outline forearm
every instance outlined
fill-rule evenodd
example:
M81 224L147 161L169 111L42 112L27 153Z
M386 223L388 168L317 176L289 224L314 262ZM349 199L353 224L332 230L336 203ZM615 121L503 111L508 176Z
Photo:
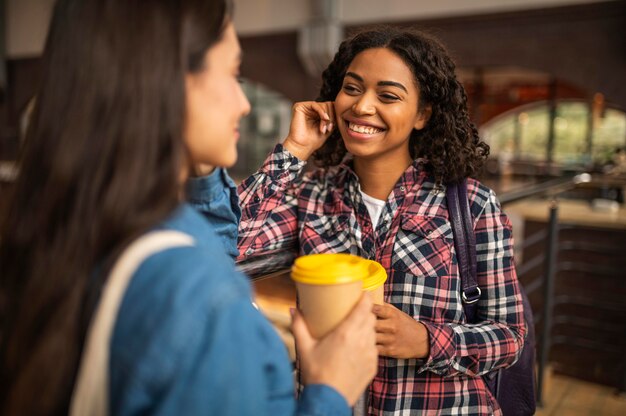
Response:
M463 373L471 376L482 375L499 368L513 364L519 356L524 339L525 329L518 326L512 327L501 324L489 323L473 325L461 324L431 324L425 323L429 336L429 354L420 370L433 372L440 375L447 376Z
M306 162L299 159L284 148L282 144L278 144L268 156L258 171L243 181L238 189L241 205L244 209L243 220L246 220L252 216L261 208L267 209L269 205L270 201L274 200L274 204L280 200L280 198L285 196L285 191L296 183L301 174Z
M277 145L257 172L242 182L238 189L242 208L242 219L240 223L238 246L241 254L240 260L257 255L280 250L295 250L297 245L297 188L299 179L305 163L283 149L282 145Z

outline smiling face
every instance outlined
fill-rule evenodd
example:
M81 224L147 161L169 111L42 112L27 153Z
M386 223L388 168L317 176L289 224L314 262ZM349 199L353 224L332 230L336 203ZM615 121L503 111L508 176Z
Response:
M185 139L190 151L193 164L208 164L214 166L229 167L237 161L237 149L236 144L239 137L238 127L240 119L250 111L250 105L241 88L238 78L241 59L241 49L233 26L230 22L224 30L222 39L209 49L205 56L205 68L196 73L186 74L186 102Z
M335 100L335 109L338 127L347 149L356 158L383 158L407 165L410 164L409 138L413 129L422 129L426 123L430 114L428 105L423 111L419 111L419 92L413 75L410 69L398 55L386 48L374 48L358 53L347 69L341 89Z

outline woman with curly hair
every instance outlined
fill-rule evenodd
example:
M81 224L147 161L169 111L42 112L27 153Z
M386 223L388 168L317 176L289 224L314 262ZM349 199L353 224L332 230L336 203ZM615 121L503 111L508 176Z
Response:
M479 139L476 128L469 119L464 89L456 78L454 63L439 42L420 32L385 27L360 33L343 42L325 73L318 102L296 103L288 137L275 148L259 171L243 182L240 188L243 212L240 228L239 246L243 258L289 249L300 255L323 252L350 253L380 262L388 272L384 304L373 306L377 318L378 372L369 389L368 414L501 414L501 409L480 376L516 362L525 336L522 302L513 261L513 245L510 221L502 212L494 192L473 178L466 181L476 240L478 282L484 293L478 302L478 322L469 324L464 315L454 240L444 192L446 185L477 175L488 153L488 146ZM303 167L312 155L320 168L302 175Z
M13 194L0 200L0 415L231 415L346 415L376 372L377 354L371 301L365 295L347 318L323 340L312 339L300 314L294 313L293 328L308 386L296 403L291 363L277 333L253 305L249 281L235 267L238 209L235 189L222 168L234 165L237 155L238 122L251 109L238 81L241 52L232 19L230 0L58 0L55 7L44 55L44 70ZM127 287L117 285L121 273L132 278ZM118 309L113 307L116 288L123 297ZM105 329L108 321L110 332L97 339L95 329ZM213 171L210 175L195 178L189 175ZM109 309L111 321L99 319Z

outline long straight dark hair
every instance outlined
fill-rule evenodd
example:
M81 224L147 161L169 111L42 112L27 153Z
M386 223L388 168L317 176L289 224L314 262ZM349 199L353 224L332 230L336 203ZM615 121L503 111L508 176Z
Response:
M183 138L185 107L185 73L203 71L205 52L220 38L231 13L230 1L226 0L59 0L56 4L44 54L44 78L38 91L36 104L19 166L20 171L11 196L1 198L0 234L1 380L2 399L0 413L27 415L67 413L83 341L82 323L85 300L90 293L95 269L108 265L131 240L171 214L179 202L181 190L180 177L189 160Z

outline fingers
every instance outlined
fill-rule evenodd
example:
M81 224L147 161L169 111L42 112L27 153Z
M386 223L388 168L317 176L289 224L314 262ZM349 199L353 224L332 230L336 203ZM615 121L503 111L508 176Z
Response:
M375 325L375 332L378 334L392 334L396 332L395 326L393 321L386 319L377 319Z
M389 335L380 334L376 334L376 348L378 352L378 355L385 357L393 357L394 353L393 352L393 337Z
M396 308L392 305L385 303L381 305L379 304L375 304L372 309L373 314L379 319L387 319L392 317L394 313Z
M318 127L320 134L325 135L329 134L334 127L334 108L331 102L315 102L311 101L309 102L304 102L297 104L301 106L309 116L309 117L319 123Z
M374 329L376 321L375 316L371 313L372 303L371 298L363 294L353 309L337 328L336 334L357 334L357 338L371 345L375 345L375 333Z
M288 135L283 142L283 146L290 152L301 160L306 160L318 149L323 145L330 135L336 124L334 117L334 110L332 102L317 102L309 101L295 103L292 108L292 118Z
M375 317L371 312L372 302L369 296L363 295L349 314L336 328L319 340L313 340L308 332L302 326L302 316L298 314L294 316L292 327L296 338L296 345L299 350L302 373L305 383L316 384L326 384L332 387L344 397L349 404L353 405L376 373L378 360L378 351L374 329ZM301 350L302 346L310 348L304 355Z
M318 115L320 120L319 125L319 130L321 134L325 135L331 132L333 127L334 113L332 106L325 102L320 103L318 102L312 102L311 107Z
M295 309L292 312L292 320L291 329L294 336L296 347L299 354L303 355L307 355L310 350L315 346L316 341L311 335L304 319L300 312Z
M350 313L345 321L346 323L361 327L364 325L374 326L375 316L371 313L372 309L373 303L370 296L363 294L353 309Z
M391 345L394 341L394 335L389 334L385 333L377 333L376 336L376 344L379 348L382 347Z
M374 305L371 296L367 296L364 292L359 301L356 306L356 307L365 310L363 311L371 312L371 309L372 311Z
M335 127L336 125L336 117L333 102L328 101L323 103L326 107L326 111L330 118L330 122L327 127L327 134L330 134Z

